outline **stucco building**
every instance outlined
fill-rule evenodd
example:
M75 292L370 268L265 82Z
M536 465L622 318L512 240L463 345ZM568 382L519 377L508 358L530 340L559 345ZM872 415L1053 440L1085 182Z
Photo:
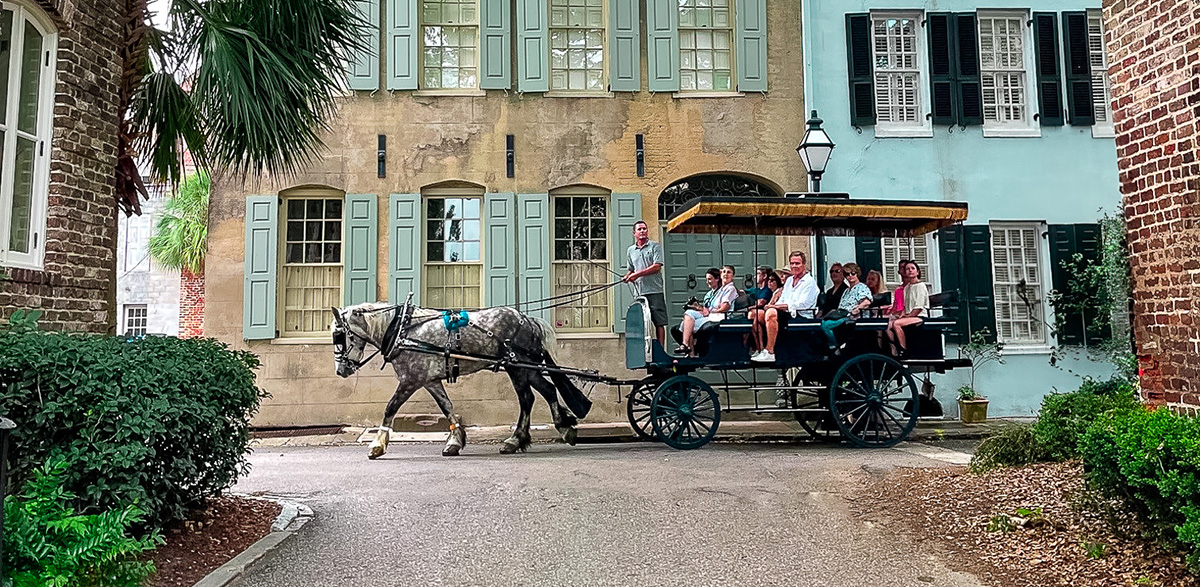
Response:
M181 281L179 271L166 270L153 261L149 254L149 240L167 202L168 186L147 182L149 197L142 204L142 214L118 218L117 254L116 258L118 319L117 333L126 336L143 336L148 334L181 335L186 334L180 329Z

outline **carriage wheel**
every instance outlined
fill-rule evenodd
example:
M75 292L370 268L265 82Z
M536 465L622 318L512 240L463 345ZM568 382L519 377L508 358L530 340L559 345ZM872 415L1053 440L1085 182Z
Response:
M790 386L794 389L788 392L795 398L793 407L800 409L821 410L821 413L811 412L793 412L794 418L805 431L815 440L822 442L840 442L841 434L828 409L827 395L823 390L811 389L796 389L806 384L801 374L801 369L791 369L779 377L776 387Z
M690 449L702 447L714 437L720 421L719 399L715 391L704 381L688 375L678 375L667 380L658 386L651 404L651 420L656 437L675 449Z
M859 447L890 447L907 438L917 422L919 401L918 390L909 370L893 358L878 354L865 354L850 359L838 370L830 386L830 410L842 435Z
M651 405L658 382L650 380L644 380L635 384L626 398L627 410L627 416L632 429L639 439L646 440L656 440L651 421Z

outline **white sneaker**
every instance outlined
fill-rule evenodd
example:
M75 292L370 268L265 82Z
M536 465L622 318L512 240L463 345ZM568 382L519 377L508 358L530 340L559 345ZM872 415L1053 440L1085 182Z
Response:
M752 361L756 361L758 356L760 356L763 351L762 350L758 350L751 353L750 354L750 360Z
M751 361L758 362L775 362L776 359L774 353L764 350L751 357Z

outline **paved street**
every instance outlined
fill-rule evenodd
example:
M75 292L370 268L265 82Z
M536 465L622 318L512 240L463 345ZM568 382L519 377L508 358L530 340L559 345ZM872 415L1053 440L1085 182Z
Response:
M792 585L809 587L980 586L975 578L948 570L941 559L852 518L845 499L866 476L902 466L945 466L917 454L928 447L910 445L904 450L860 450L801 445L721 444L683 453L651 443L577 446L535 445L528 454L502 457L493 445L471 445L459 459L442 458L437 445L395 445L383 459L368 462L365 447L262 448L251 457L255 470L233 490L283 496L311 506L316 518L253 568L237 583L240 587L446 585Z

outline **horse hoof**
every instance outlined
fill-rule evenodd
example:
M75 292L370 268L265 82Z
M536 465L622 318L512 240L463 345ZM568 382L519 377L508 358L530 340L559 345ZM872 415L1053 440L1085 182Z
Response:
M518 446L510 444L506 442L502 444L499 450L500 454L515 454L518 450Z
M459 456L461 447L457 446L445 446L442 452L442 456Z
M563 439L568 445L575 446L577 441L578 433L577 429L572 428L563 434Z
M374 460L383 455L385 451L382 446L372 446L368 457L370 460Z

